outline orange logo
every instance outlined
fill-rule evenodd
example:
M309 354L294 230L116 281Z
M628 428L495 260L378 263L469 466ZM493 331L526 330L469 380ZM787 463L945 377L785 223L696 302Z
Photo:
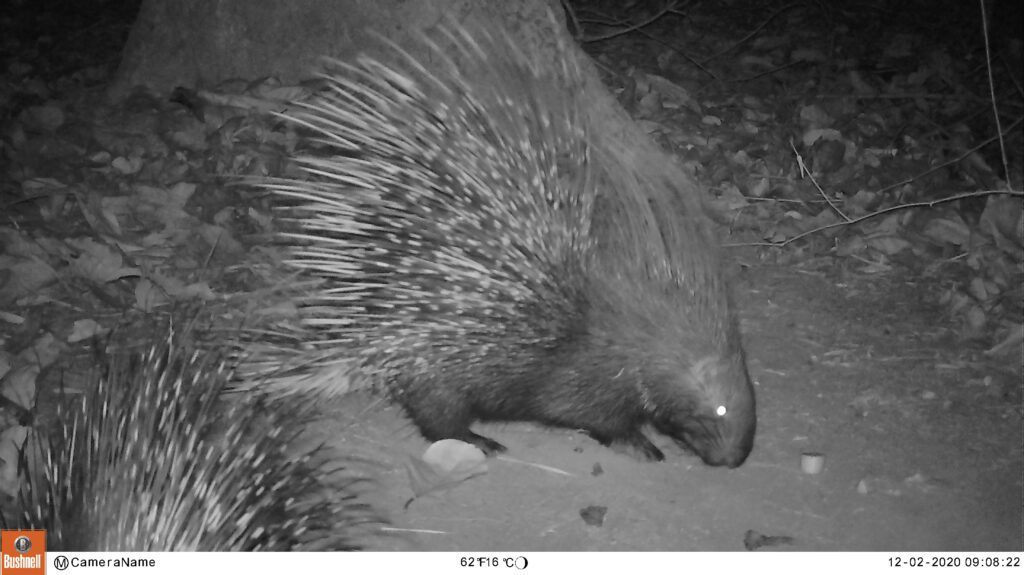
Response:
M0 575L45 575L46 535L45 530L1 530L0 535Z

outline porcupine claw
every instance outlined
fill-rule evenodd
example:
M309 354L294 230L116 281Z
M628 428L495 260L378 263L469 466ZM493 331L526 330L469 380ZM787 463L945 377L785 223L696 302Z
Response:
M492 457L498 454L507 451L507 448L502 444L498 442L470 431L463 437L457 438L465 442L472 444L485 453L488 457Z
M599 433L589 432L590 435L601 444L610 447L619 446L634 450L645 459L649 461L663 461L665 458L663 452L659 449L639 430L629 434L615 437L614 439L606 437Z

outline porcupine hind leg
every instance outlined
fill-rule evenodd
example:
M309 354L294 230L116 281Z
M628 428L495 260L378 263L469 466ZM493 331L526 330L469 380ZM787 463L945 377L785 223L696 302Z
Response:
M469 401L455 392L451 393L447 392L441 386L427 382L419 382L419 385L404 386L403 392L397 399L425 438L432 442L444 439L456 439L474 445L489 456L506 451L506 447L500 443L471 431L470 426L476 419Z

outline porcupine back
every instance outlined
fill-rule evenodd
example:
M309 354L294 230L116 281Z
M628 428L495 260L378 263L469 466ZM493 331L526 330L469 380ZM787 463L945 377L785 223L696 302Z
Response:
M458 438L494 453L503 446L468 429L474 420L529 420L586 430L603 444L626 443L653 460L664 456L640 431L649 422L715 465L739 465L749 452L753 435L753 400L725 287L702 227L680 233L661 228L672 221L651 209L663 196L647 196L640 185L600 192L592 175L591 142L570 91L580 84L573 58L562 51L555 66L541 67L517 50L502 36L457 30L448 34L459 60L489 73L470 77L436 45L429 44L430 70L405 52L398 67L363 57L356 65L339 64L326 77L333 90L292 118L317 133L322 148L299 158L312 179L272 183L277 194L298 201L293 265L326 279L328 286L303 298L307 322L326 333L317 362L356 354L364 371L378 374L428 439ZM601 183L614 186L608 162Z
M21 513L8 527L47 529L49 549L62 550L195 551L356 549L375 519L368 507L358 502L349 480L340 481L312 451L294 451L297 427L263 415L254 401L241 397L228 404L220 399L231 372L227 363L182 352L179 343L170 339L153 343L145 353L105 352L81 402L59 404L57 430L26 443L21 468L26 477L18 498Z

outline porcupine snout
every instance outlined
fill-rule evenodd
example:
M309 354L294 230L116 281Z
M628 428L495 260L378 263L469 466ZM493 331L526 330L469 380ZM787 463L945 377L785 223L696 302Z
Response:
M685 381L676 384L686 389L699 391L694 407L690 410L676 408L664 418L655 418L655 426L663 433L673 438L679 445L696 454L708 465L735 468L743 464L752 450L756 428L755 396L741 351L735 351L723 359L708 359L698 362L681 376Z

